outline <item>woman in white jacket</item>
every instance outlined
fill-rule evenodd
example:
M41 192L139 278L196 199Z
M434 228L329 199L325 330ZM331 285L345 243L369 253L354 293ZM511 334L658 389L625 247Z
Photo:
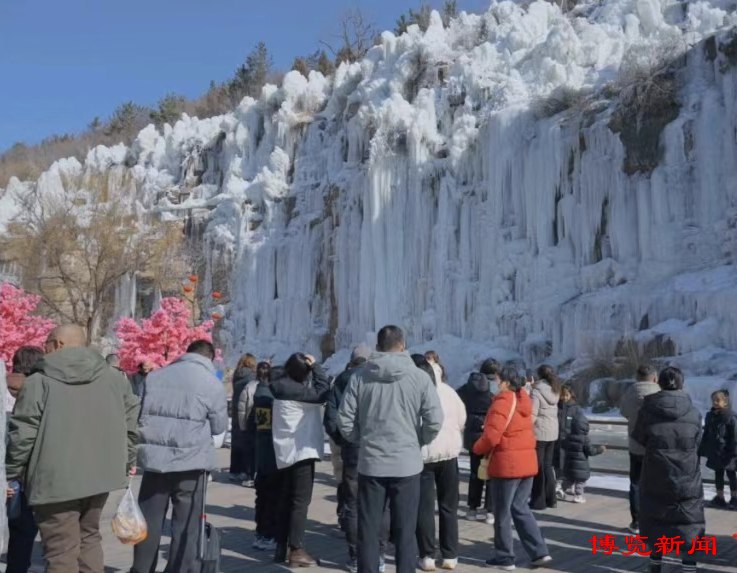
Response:
M416 533L420 559L419 566L423 571L433 571L436 567L435 561L436 547L434 514L436 499L439 507L439 545L443 569L452 570L458 565L458 527L459 481L458 456L462 448L462 440L466 419L466 411L463 403L455 391L447 383L437 382L436 387L443 411L443 422L440 432L432 443L422 449L424 468L421 475L420 500ZM434 370L430 363L418 356L415 362L435 381Z

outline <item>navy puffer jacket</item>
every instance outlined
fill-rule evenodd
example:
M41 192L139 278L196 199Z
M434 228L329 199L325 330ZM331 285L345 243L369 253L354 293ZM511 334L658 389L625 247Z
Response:
M601 454L604 450L603 446L591 445L589 438L589 423L582 409L574 402L569 402L561 405L559 412L562 421L561 448L564 452L563 475L566 480L577 482L586 482L590 477L589 457Z
M469 377L468 382L458 390L458 394L465 406L467 416L463 439L463 447L470 451L476 441L480 438L483 433L483 426L486 415L491 405L492 399L489 380L486 376L478 372L473 372Z
M703 438L699 450L699 455L706 458L706 466L713 470L737 470L737 419L730 409L717 410L713 409L706 416Z

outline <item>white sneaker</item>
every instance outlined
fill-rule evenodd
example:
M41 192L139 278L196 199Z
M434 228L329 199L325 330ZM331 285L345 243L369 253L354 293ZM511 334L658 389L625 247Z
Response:
M582 504L587 502L586 501L585 498L581 495L575 495L572 500L573 504L574 503Z
M486 516L485 523L490 525L494 525L495 521L494 514L492 513L487 513Z
M275 540L273 539L268 539L264 538L261 542L260 548L265 551L273 551L275 550L277 545Z
M434 559L430 557L419 558L418 564L418 568L423 571L430 572L436 570L436 564Z
M457 557L452 559L445 559L442 561L441 568L445 570L453 570L457 567L458 561Z
M536 567L540 567L548 563L552 562L552 558L549 554L545 556L541 557L532 561L531 560L531 565L533 568Z
M263 538L259 535L257 535L254 540L252 544L252 547L256 549L262 549L261 545L263 541Z

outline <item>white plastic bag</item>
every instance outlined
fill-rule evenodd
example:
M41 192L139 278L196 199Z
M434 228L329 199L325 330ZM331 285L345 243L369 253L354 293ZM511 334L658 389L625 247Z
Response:
M117 509L112 521L112 530L121 543L128 545L135 545L145 540L148 533L146 521L129 487L126 491Z

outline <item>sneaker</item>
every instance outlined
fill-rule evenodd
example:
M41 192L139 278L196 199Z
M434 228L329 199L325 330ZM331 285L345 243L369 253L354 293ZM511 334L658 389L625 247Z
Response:
M358 566L357 559L351 559L345 566L348 572L351 573L357 573L358 570Z
M255 486L255 481L252 479L247 479L242 482L242 485L247 488L254 488Z
M259 550L263 549L261 545L264 539L262 536L258 535L257 534L252 544L252 547Z
M556 496L558 500L562 501L566 501L566 494L562 489L558 489L557 491L556 489Z
M475 521L477 518L477 511L478 510L469 508L466 513L466 519L470 521Z
M494 514L492 513L487 513L486 516L485 523L490 525L494 525L495 521Z
M260 548L265 551L273 551L275 550L277 545L275 540L273 539L262 538L261 546Z
M636 521L632 521L627 528L631 533L638 535L639 533L639 523Z
M711 507L721 508L725 508L727 507L727 503L724 497L716 495L710 502Z
M584 495L574 495L572 501L574 503L581 504L586 503L586 499L582 496Z
M457 567L458 561L457 557L452 559L443 559L441 566L442 569L447 570L453 570Z
M550 555L546 555L536 559L532 560L530 565L534 568L539 567L541 567L548 563L552 562L552 558Z
M436 564L434 559L430 557L426 557L418 559L418 568L424 571L428 572L436 570Z
M486 560L486 565L491 568L506 571L512 571L516 569L515 564L507 561L501 561L494 558Z
M386 569L386 556L383 554L380 555L379 564L379 573L385 573Z

